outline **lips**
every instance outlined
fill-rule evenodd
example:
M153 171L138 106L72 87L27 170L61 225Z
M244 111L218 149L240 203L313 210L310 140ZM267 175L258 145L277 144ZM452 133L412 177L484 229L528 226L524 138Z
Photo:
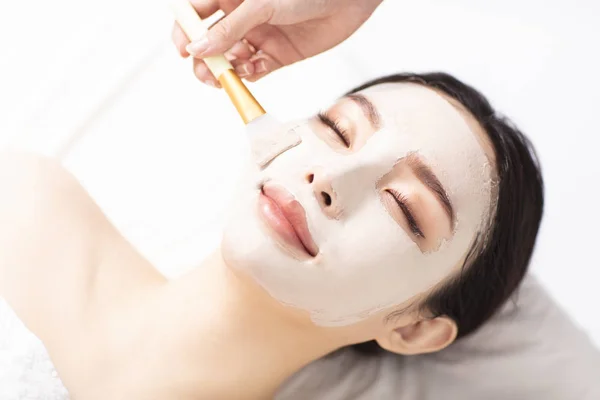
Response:
M314 257L318 254L319 250L312 237L308 228L305 211L301 204L283 187L268 183L266 183L262 188L258 204L260 217L264 221L277 242L297 256L306 257Z

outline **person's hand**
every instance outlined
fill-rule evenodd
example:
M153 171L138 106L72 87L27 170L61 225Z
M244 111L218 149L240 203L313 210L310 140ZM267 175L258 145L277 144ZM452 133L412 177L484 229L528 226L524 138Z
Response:
M382 0L192 0L191 3L202 18L206 18L220 9L227 15L210 28L205 38L191 44L176 22L173 31L173 40L182 57L194 56L194 73L204 83L214 86L220 86L201 59L207 56L225 54L235 68L239 76L252 82L279 68L318 54L333 47L346 39L358 29L370 16Z

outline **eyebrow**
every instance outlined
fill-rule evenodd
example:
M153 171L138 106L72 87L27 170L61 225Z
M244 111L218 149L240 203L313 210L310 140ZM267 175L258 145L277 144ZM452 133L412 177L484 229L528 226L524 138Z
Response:
M441 204L451 223L452 226L455 221L455 212L447 194L443 186L439 180L428 165L426 165L417 155L413 154L406 157L409 165L417 177L429 190L433 192Z
M345 96L347 98L351 100L358 105L361 109L366 118L367 118L374 129L380 129L380 115L377 109L369 99L363 95L359 93L353 93Z
M432 191L442 206L452 225L455 223L455 212L447 194L443 186L437 177L428 165L423 162L416 154L412 154L407 157L409 165L419 180L431 191ZM380 115L377 109L367 97L359 93L352 93L343 97L353 100L360 107L374 129L380 129Z

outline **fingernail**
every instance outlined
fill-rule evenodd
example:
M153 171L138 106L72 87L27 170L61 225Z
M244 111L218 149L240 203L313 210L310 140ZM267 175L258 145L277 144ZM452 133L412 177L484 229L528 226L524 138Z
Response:
M267 72L266 60L262 59L257 63L255 70L255 71L257 74L261 74Z
M207 50L209 46L209 41L208 39L205 35L202 39L195 41L191 43L186 46L186 50L192 55L199 55L203 53Z
M207 80L203 81L203 83L214 88L216 88L217 87L215 83L211 80Z
M239 64L235 69L235 70L239 77L242 77L249 76L251 73L249 66L246 64Z

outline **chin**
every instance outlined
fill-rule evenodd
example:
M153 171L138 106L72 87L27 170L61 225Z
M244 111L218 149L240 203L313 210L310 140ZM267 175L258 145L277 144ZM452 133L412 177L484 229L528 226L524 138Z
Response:
M222 256L226 264L231 268L251 273L268 268L269 261L273 260L271 245L265 237L260 227L257 214L253 212L255 207L251 207L254 202L250 202L242 205L238 204L234 209L233 213L224 230L221 242L221 250Z
M240 244L239 237L236 235L230 235L224 234L221 243L221 247L220 247L222 258L229 268L240 270L248 270L257 262L255 255L242 250Z
M233 197L228 206L229 211L221 240L221 253L224 260L229 267L241 269L246 268L259 261L255 251L263 247L261 243L261 234L258 223L258 217L257 210L260 191L258 182L261 180L253 170L251 165L247 167L249 172L243 173Z

